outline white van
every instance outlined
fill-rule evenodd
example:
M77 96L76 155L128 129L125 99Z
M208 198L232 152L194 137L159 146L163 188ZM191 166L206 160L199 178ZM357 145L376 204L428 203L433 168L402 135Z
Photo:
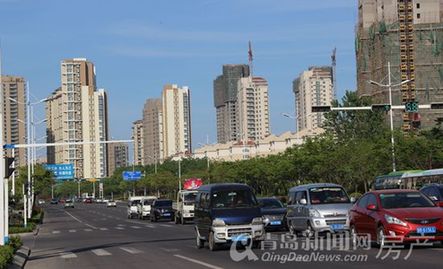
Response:
M149 218L150 216L151 207L152 203L158 198L155 196L144 196L143 198L142 196L141 202L137 205L137 209L138 217L141 219Z
M132 219L134 217L138 218L138 205L140 204L143 197L144 196L131 196L133 197L129 197L128 201L127 214L128 219Z

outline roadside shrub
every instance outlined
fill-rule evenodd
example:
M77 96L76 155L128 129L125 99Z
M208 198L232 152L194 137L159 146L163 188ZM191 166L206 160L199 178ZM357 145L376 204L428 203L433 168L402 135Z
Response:
M0 246L0 269L4 269L7 268L8 264L12 262L14 251L13 247L9 245L5 245L7 246Z
M9 243L8 245L12 247L14 252L15 253L23 244L23 242L22 242L20 237L18 236L11 236L9 239Z
M359 199L362 195L362 194L358 192L353 192L355 193L351 193L350 196L350 197L354 197L355 199Z
M9 232L10 234L23 233L31 232L35 229L36 225L35 223L31 222L29 222L27 226L28 227L18 226L10 226L9 228Z

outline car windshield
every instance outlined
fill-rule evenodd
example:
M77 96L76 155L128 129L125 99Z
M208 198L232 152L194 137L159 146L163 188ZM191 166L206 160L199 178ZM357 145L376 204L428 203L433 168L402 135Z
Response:
M346 203L350 203L350 202L349 198L344 190L340 187L320 187L318 188L312 188L309 190L309 194L311 202L311 204L327 204Z
M66 203L71 203L73 201L71 200L66 200Z
M252 207L258 205L254 195L250 191L246 190L224 190L222 191L215 191L212 195L212 204L214 208L237 208Z
M172 206L172 202L173 201L169 200L160 201L158 199L155 205L158 207L170 207Z
M196 193L187 193L189 194L184 194L184 198L183 196L185 202L195 202L196 197Z
M275 199L260 199L259 202L262 208L283 208L283 206L281 202L279 200Z
M140 204L141 201L139 200L134 200L130 202L130 205L133 206L138 206L136 205Z
M152 203L156 200L154 199L146 199L148 200L144 200L143 205L152 205Z
M431 201L419 192L403 192L401 193L395 193L381 194L379 195L381 202L382 208L388 209L403 208L414 208L433 207L435 206Z

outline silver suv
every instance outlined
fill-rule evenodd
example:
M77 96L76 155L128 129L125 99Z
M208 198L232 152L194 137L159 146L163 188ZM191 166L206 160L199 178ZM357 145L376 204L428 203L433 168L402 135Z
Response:
M294 187L289 190L287 217L287 221L288 227L291 233L301 233L305 236L310 237L316 232L337 232L349 230L348 212L351 207L354 200L349 198L342 186L335 184L323 183L317 184L310 184Z

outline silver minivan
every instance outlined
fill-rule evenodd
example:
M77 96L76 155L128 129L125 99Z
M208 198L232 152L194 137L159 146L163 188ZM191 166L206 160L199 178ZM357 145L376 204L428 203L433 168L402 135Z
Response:
M289 190L288 199L287 221L288 227L291 233L301 233L305 236L310 237L316 232L339 232L349 230L348 212L355 200L350 198L342 186L336 184L326 183L320 183L316 184L310 184L293 187Z

